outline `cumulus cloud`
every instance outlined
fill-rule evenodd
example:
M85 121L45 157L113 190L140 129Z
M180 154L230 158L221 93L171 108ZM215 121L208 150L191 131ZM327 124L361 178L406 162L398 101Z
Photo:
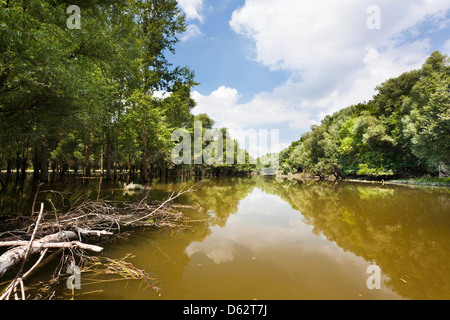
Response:
M273 92L263 92L256 95L250 102L244 103L239 103L240 95L236 89L222 86L208 95L203 95L195 91L192 94L193 99L198 103L194 111L197 114L206 113L215 120L217 127L225 127L236 130L240 129L259 128L264 127L268 129L276 127L283 123L289 122L296 123L300 118L301 129L306 129L314 122L307 123L311 115L304 114L304 110L295 108L295 103L291 104L281 96Z
M199 20L197 21L201 23L205 22L204 21L203 8L204 5L203 0L178 0L179 6L186 16L187 21ZM202 34L201 29L195 24L190 22L187 27L186 31L182 34L180 40L183 42L196 37Z
M286 128L303 132L308 130L312 124L316 124L326 115L339 109L368 99L373 95L375 86L381 83L394 74L399 74L413 67L418 69L426 56L430 45L428 39L407 44L400 49L389 49L382 52L371 46L364 48L365 53L361 66L356 70L348 71L342 70L342 79L336 79L335 83L329 85L318 78L316 82L308 81L304 82L300 81L289 80L269 92L262 92L255 95L249 102L243 103L239 102L241 95L236 88L222 86L208 95L203 95L196 91L192 92L192 97L197 103L194 113L206 113L214 119L218 127L226 127L230 129L261 128Z
M311 118L315 118L307 108L298 108L296 103L301 104L301 100L295 101L290 101L284 97L282 93L270 92L263 92L257 95L250 101L246 103L240 103L239 100L241 96L235 88L222 86L208 95L203 95L196 91L192 92L192 97L198 103L193 112L197 114L205 113L215 120L215 127L220 128L224 127L228 128L232 138L237 140L240 146L246 149L255 158L262 155L273 152L278 152L289 146L290 141L280 140L280 137L286 129L293 129L297 131L307 131L311 125L317 123ZM273 136L276 140L272 141ZM256 136L256 140L252 139Z
M180 39L182 41L186 41L193 38L198 36L202 34L202 33L197 25L193 24L189 24L191 25L188 25L186 30L182 35Z
M287 70L291 72L291 78L271 91L258 93L247 103L239 103L240 94L236 88L221 87L207 96L194 91L193 96L197 103L196 113L207 112L219 125L234 129L275 125L304 131L328 114L353 104L371 99L375 87L387 79L421 66L430 52L431 46L428 31L426 37L421 35L422 24L426 22L428 28L443 28L450 5L448 0L419 0L377 1L381 11L381 30L367 29L368 7L373 4L373 0L348 0L344 2L332 0L311 1L307 0L247 0L244 5L233 13L229 24L235 32L251 40L254 44L253 59L273 70Z
M255 44L255 59L265 65L274 69L300 70L309 74L320 73L326 70L334 70L346 67L357 66L362 60L365 54L365 49L368 45L376 47L392 46L401 33L416 26L427 19L435 24L445 21L445 14L450 8L450 2L443 0L416 0L378 1L381 12L381 30L371 30L367 28L368 13L366 9L373 4L373 0L348 0L344 2L331 0L312 1L306 0L247 0L244 6L233 13L230 24L234 31L251 39Z
M184 12L186 14L186 18L189 20L198 20L203 23L204 17L202 13L203 4L203 0L178 0L178 3L180 7Z

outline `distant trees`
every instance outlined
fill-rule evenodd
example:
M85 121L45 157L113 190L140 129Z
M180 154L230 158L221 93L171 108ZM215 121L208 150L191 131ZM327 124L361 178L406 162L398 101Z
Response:
M338 175L338 166L337 147L324 126L313 126L312 131L307 133L302 137L303 141L294 150L290 158L293 165L300 168L304 171L309 172L320 177L322 179L331 174Z
M439 166L444 168L450 165L450 65L448 57L435 51L427 60L421 69L405 73L396 78L390 79L377 87L377 94L370 101L349 107L325 118L319 126L315 126L280 154L285 165L323 178L331 174L338 176L369 176L373 177L392 176L401 173L428 172L437 174Z
M176 128L190 128L194 116L191 112L195 104L190 95L192 87L196 85L193 71L184 66L171 66L167 55L173 54L180 34L186 30L185 17L179 9L176 0L95 0L81 3L81 29L68 29L66 8L73 2L44 0L38 1L0 0L0 169L5 168L10 174L15 167L20 174L32 167L36 178L45 181L49 179L49 168L63 174L71 170L89 175L97 168L109 179L119 171L139 172L145 182L153 175L161 175L174 170L170 157L173 144L170 133ZM156 92L166 91L164 98L157 98Z

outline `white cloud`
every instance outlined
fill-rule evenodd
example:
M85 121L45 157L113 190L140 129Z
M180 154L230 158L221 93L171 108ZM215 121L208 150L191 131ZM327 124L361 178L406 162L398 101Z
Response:
M284 123L291 123L302 129L308 129L313 122L309 120L311 114L306 114L304 110L296 108L296 105L290 103L279 94L275 92L264 92L256 95L250 102L242 103L238 102L240 95L236 89L222 86L207 96L201 94L195 91L192 94L193 99L197 102L197 107L192 111L197 114L206 113L215 120L217 127L225 127L236 130L241 129L257 129L262 128L271 129L275 129Z
M186 41L202 34L202 33L196 24L189 24L187 27L186 31L183 33L180 40L182 41Z
M249 151L252 156L257 157L265 154L269 152L278 152L289 146L290 141L284 141L282 135L287 128L299 131L307 131L311 125L316 123L313 119L312 111L306 106L303 108L298 106L293 102L285 98L282 93L272 92L264 92L257 95L250 101L246 103L240 103L238 98L242 97L236 89L223 86L208 95L203 95L196 91L192 92L192 97L198 103L193 112L195 114L206 113L216 122L215 125L218 129L224 127L228 128L232 138L237 139L240 145ZM263 137L271 137L273 130L278 130L280 140L272 143L271 139L264 143L260 139ZM248 139L256 135L258 137L256 141ZM301 100L297 102L301 105Z
M249 102L243 103L239 102L240 95L237 89L223 86L214 91L209 95L203 95L196 91L191 95L198 104L194 110L195 114L206 113L216 121L217 127L226 127L230 129L261 128L282 128L286 126L290 129L303 132L308 130L312 124L316 124L326 115L347 106L368 100L374 93L374 88L391 76L399 74L411 68L419 68L427 55L429 40L424 40L405 45L401 49L395 48L387 49L382 52L371 46L364 48L365 55L361 66L355 70L342 72L341 78L324 90L320 80L303 82L289 80L270 92L262 92L255 95Z
M203 0L178 0L178 3L180 7L184 12L186 14L186 18L189 20L198 20L203 23L204 17L202 14L203 4Z
M311 1L307 0L247 0L244 6L233 13L230 25L235 32L247 36L255 42L255 59L265 65L275 69L302 70L309 70L322 69L335 66L337 62L346 65L359 62L363 56L362 52L367 45L384 46L397 37L404 31L410 29L426 19L431 20L434 24L439 25L445 20L445 14L450 8L450 2L446 0L416 0L378 1L381 11L381 30L369 30L366 26L366 21L369 17L366 11L374 0L348 0L344 2L332 0Z
M222 86L207 96L193 91L193 98L198 102L194 113L207 113L216 121L217 127L225 127L237 131L252 128L271 128L290 129L299 133L309 130L310 126L317 123L326 115L348 106L371 99L375 92L374 88L389 78L397 76L406 71L420 68L432 50L430 36L448 23L448 12L450 8L450 0L377 0L381 10L381 30L369 30L366 23L369 16L366 9L373 4L373 0L349 0L345 1L325 0L318 1L304 0L246 0L245 4L234 12L230 21L231 28L237 33L251 40L254 44L253 59L272 70L288 70L292 77L271 91L258 93L248 102L240 104L241 95L237 89ZM450 40L445 47L450 52Z

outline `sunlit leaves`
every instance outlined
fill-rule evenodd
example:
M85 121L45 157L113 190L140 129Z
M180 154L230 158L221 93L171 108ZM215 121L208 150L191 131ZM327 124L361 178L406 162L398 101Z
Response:
M449 143L450 139L450 70L448 58L438 52L434 52L420 70L414 70L403 74L396 78L389 79L376 88L377 93L371 101L346 108L324 119L319 127L313 127L311 132L306 134L287 151L290 156L289 164L303 171L316 175L329 174L333 167L344 175L377 176L390 176L400 173L423 171L422 164L427 164L429 172L436 173L439 165L448 165L450 161ZM326 149L335 151L327 155ZM337 157L338 164L334 163Z

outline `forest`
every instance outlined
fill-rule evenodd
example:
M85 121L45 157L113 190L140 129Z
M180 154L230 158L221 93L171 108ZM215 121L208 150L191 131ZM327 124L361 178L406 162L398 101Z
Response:
M109 180L121 172L128 172L145 182L153 177L186 174L233 174L252 171L249 165L186 165L174 166L170 156L175 143L171 138L172 132L179 127L193 132L195 121L201 121L204 130L212 128L215 122L205 114L193 116L192 111L196 104L189 94L196 84L194 71L186 66L173 66L169 61L181 34L186 30L185 15L180 11L176 0L127 1L123 0L70 1L48 0L42 1L0 0L0 168L6 172L6 178L0 179L3 186L12 175L21 176L32 169L34 178L44 182L49 180L49 173L57 174L80 173L86 176L101 174ZM70 14L65 13L69 5L80 5L80 28L68 28Z
M305 172L323 179L330 176L338 178L355 177L378 179L386 179L398 177L416 177L427 175L448 179L450 164L450 62L449 57L436 51L432 53L423 65L421 69L403 73L398 77L389 79L377 87L372 100L348 107L324 118L319 125L312 126L311 130L280 153L280 168L284 174L300 172Z
M191 112L197 103L191 97L191 91L197 84L194 71L187 66L174 66L169 62L180 36L187 28L185 16L180 10L176 0L140 0L72 1L52 0L38 1L0 0L0 169L7 174L0 177L0 183L3 187L11 176L23 176L31 170L35 179L48 182L50 173L57 174L78 173L88 176L98 173L110 180L124 171L146 182L154 177L188 175L230 175L249 174L261 168L261 160L256 164L191 164L174 165L170 154L177 141L172 141L172 133L180 127L193 133L195 121L200 121L204 130L214 128L214 120L205 114L195 115ZM386 178L400 176L419 176L425 174L448 176L450 160L450 74L449 57L434 51L420 70L412 70L379 85L372 100L348 107L324 119L279 154L280 174L304 172L323 179L330 176L338 178L355 177ZM80 28L68 28L67 8L71 5L80 5ZM234 155L242 150L235 139ZM226 163L227 151L224 142L223 157ZM203 148L207 147L211 142L203 142ZM224 136L228 129L220 128ZM250 155L244 150L246 161Z
M391 292L368 292L366 264L378 264L389 280L382 284L402 298L446 299L449 295L448 248L450 241L448 188L406 188L402 186L385 186L385 180L435 179L445 187L450 186L450 57L438 51L432 52L422 66L379 84L371 100L348 106L325 117L280 153L252 156L226 128L219 128L209 114L196 114L192 92L199 84L191 66L175 65L170 61L189 25L178 0L0 0L0 279L0 300L53 299L171 299L228 297L232 299L297 298L349 297L359 299L392 297ZM354 179L383 181L377 185L354 183Z

